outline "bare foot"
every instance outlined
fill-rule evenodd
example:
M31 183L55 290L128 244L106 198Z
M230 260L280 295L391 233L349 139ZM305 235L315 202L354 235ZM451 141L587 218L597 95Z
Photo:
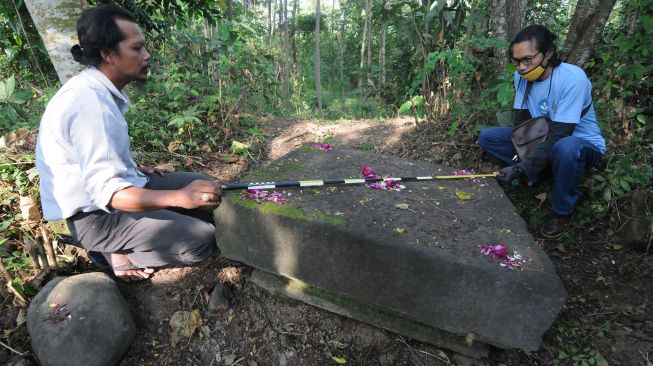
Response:
M127 282L132 281L140 281L149 278L154 271L154 268L140 268L132 264L127 255L116 253L111 253L109 254L103 253L113 270L114 274L117 278Z

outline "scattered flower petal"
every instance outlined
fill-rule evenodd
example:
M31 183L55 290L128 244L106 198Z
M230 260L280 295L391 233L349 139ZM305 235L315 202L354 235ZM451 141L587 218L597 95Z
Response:
M380 178L380 176L374 172L372 168L370 166L366 166L362 168L361 172L365 179L373 179Z
M472 175L477 174L473 171L474 170L470 171L463 169L459 169L461 170L453 170L452 173L454 175ZM477 177L473 178L464 178L466 179L477 183L481 182L479 178L486 178L484 177Z
M259 204L266 201L273 202L279 204L283 204L287 203L287 200L282 193L278 192L263 190L256 189L252 189L245 192L242 196L243 199L249 199L254 201Z
M52 309L52 314L48 317L52 322L54 324L58 324L62 322L71 317L71 313L69 309L66 304L60 305L56 303L53 303L48 306Z
M526 262L526 259L515 251L513 251L512 255L508 255L508 251L505 245L501 244L496 245L487 245L483 246L481 250L481 254L500 260L500 265L507 268L511 270L522 270L523 266Z
M330 144L326 143L318 143L313 146L316 149L325 151L329 151L333 150L333 148Z
M368 187L374 189L383 190L400 191L406 187L402 185L397 181L391 180L387 180L385 181L374 182L366 184ZM374 172L372 168L368 166L366 166L361 169L361 173L365 179L379 179L382 177Z

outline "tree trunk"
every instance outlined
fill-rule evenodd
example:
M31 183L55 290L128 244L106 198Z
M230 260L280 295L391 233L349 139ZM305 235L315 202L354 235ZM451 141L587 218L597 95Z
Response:
M345 80L344 75L344 55L345 47L344 42L346 23L346 19L344 7L346 6L344 0L341 4L340 11L341 22L340 23L340 31L337 36L339 45L339 62L340 92L341 97L344 93Z
M368 0L368 9L369 11L367 16L367 28L368 26L367 33L367 57L366 80L367 78L366 88L369 86L373 86L372 78L371 74L372 62L372 29L371 4L373 0Z
M588 61L593 51L599 36L601 35L609 16L615 6L616 0L579 0L572 17L564 47L567 53L566 61L583 67Z
M296 31L298 24L297 20L297 16L299 9L299 0L294 0L293 11L292 17L294 24L293 30L291 35L292 45L292 56L294 73L293 80L293 87L294 93L297 99L301 98L300 97L300 92L301 88L299 87L300 73L301 69L298 61L297 52L297 48Z
M316 15L315 38L315 76L316 94L318 106L319 116L321 120L323 117L322 105L321 92L321 86L320 57L320 0L316 0Z
M290 53L289 38L288 19L287 4L287 0L284 0L283 5L283 16L284 20L283 24L284 38L284 54L283 85L283 95L287 102L290 97Z
M229 21L232 21L233 2L233 0L227 0L227 17Z
M380 44L379 57L380 79L380 86L384 86L386 79L385 59L386 49L386 43L387 23L382 24Z
M358 88L362 88L363 84L363 78L365 59L365 51L367 32L368 28L368 24L369 4L370 0L365 0L365 16L363 29L363 33L361 39L360 63L359 69Z
M274 17L272 11L272 1L274 0L267 0L268 16L268 45L270 50L272 49L273 41L273 34L274 24L273 19Z
M82 12L88 5L85 0L26 0L25 2L32 18L59 78L62 84L81 70L81 65L74 61L70 53L70 48L78 42L76 31L76 23Z
M527 4L526 0L492 0L492 18L494 34L494 38L502 39L511 42L515 35L523 28L524 24ZM495 49L494 54L496 67L495 71L497 75L504 72L507 61L507 57L505 57L505 50L501 49Z

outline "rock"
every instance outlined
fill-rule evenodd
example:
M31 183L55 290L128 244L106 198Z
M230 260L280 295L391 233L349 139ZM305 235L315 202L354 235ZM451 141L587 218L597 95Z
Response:
M628 220L622 229L621 236L626 244L632 249L641 250L645 250L650 243L653 232L653 223L650 218L653 213L653 190L647 190L645 191L634 191L629 199L625 200L621 207L624 216Z
M210 300L209 305L209 309L212 311L218 311L223 312L229 309L230 305L230 300L232 296L232 293L229 287L223 284L219 283L214 287Z
M502 348L517 348L532 352L539 348L543 335L552 325L565 301L567 294L552 262L537 244L501 188L491 178L477 182L461 179L444 179L435 181L405 182L406 189L400 192L373 190L361 185L345 185L292 189L285 205L268 202L260 204L240 198L240 192L225 192L222 205L215 211L217 241L223 255L266 272L294 280L313 295L326 294L342 307L354 302L374 312L393 314L414 322L415 327L424 326L451 335L459 352L467 345L489 344ZM269 181L361 178L360 167L371 166L380 175L407 176L451 175L452 169L428 163L339 148L329 152L318 151L307 145L244 178L245 181ZM510 252L515 251L527 259L522 272L501 267L498 261L480 253L483 245L504 243ZM410 210L395 209L397 203L408 203ZM469 353L479 357L480 349Z
M13 358L5 365L10 366L32 366L36 363L32 361L25 358Z
M33 351L43 365L89 366L96 365L115 365L122 357L133 340L135 333L135 325L127 304L112 279L104 273L95 272L66 277L59 277L52 280L39 292L30 305L27 314L27 324Z
M278 365L281 366L287 366L287 362L288 363L286 355L282 352L278 354Z

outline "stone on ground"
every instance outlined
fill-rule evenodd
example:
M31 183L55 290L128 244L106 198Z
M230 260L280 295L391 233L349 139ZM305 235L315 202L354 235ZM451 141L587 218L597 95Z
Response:
M215 211L217 241L223 255L266 272L302 282L331 296L331 300L345 305L358 304L378 310L379 314L390 313L451 336L451 341L465 344L484 343L504 348L517 348L529 351L538 349L543 335L556 319L567 295L551 261L535 242L526 225L493 179L476 181L457 179L403 183L407 187L401 192L374 190L362 185L284 189L288 202L284 205L268 202L260 204L241 198L241 192L226 192L220 208ZM265 181L362 178L360 171L363 166L370 166L380 175L405 176L451 175L451 169L426 163L352 150L338 149L328 152L303 147L247 177L246 181ZM523 270L509 270L493 259L480 253L483 245L505 244L509 252L516 251L527 259ZM392 330L410 336L408 331Z
M29 306L27 317L27 324L33 351L43 365L64 365L68 366L79 365L89 366L116 365L129 347L135 335L135 325L130 311L115 282L104 273L96 272L66 277L58 277L49 282L37 295Z
M631 192L633 194L621 204L623 216L627 218L627 222L623 226L622 231L620 236L630 248L638 250L644 250L649 249L653 238L653 222L651 221L653 204L653 191L649 190Z

